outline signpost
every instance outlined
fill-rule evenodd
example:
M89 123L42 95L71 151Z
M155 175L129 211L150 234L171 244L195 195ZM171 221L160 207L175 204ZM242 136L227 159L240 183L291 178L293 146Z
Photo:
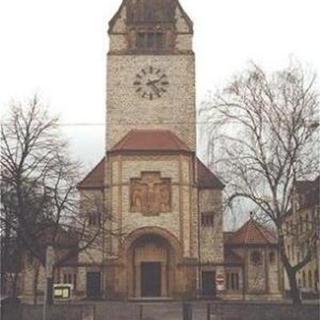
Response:
M48 300L52 301L52 280L53 267L55 258L55 254L54 249L52 246L48 246L46 252L46 266L45 271L46 269L46 281L44 294L43 309L43 320L46 320L47 314L47 306Z
M220 273L218 275L217 273L216 280L216 287L218 291L224 291L225 289L225 281L224 274Z

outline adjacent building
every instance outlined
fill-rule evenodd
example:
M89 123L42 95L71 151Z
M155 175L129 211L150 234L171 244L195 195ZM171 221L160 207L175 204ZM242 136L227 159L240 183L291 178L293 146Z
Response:
M313 254L310 262L299 271L297 277L298 284L302 293L307 296L311 296L314 294L319 294L319 285L320 247L320 203L319 198L320 192L319 188L320 184L320 178L319 176L314 180L297 181L295 187L295 196L293 201L292 208L286 221L286 237L285 239L287 255L291 264L294 265L303 260L307 253L310 246L313 247ZM287 277L285 277L285 290L289 291L289 286Z
M283 286L283 271L277 247L277 237L273 231L257 222L252 216L241 228L234 232L225 232L224 241L226 284L224 297L227 299L266 300L277 300L282 298Z

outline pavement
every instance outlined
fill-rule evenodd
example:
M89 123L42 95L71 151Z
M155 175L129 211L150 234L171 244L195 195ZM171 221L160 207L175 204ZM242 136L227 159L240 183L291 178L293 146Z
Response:
M183 308L182 303L177 302L165 303L124 303L110 302L106 304L96 304L96 319L113 320L183 320ZM192 320L207 320L207 303L192 303ZM219 320L222 318L217 314L215 315L211 315L211 320ZM223 320L229 320L228 318ZM241 318L236 320L242 320Z

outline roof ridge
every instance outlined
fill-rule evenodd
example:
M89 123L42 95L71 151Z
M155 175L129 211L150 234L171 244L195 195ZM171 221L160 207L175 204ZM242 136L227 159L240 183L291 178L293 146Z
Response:
M181 145L189 151L191 151L187 145L179 138L176 134L169 130L166 130L167 134L171 136L174 140L175 144L176 142L176 147L180 147L178 146Z
M136 131L136 129L131 129L122 139L113 146L110 150L113 150L114 148L119 149L117 148L121 148L121 147L126 141L129 137L130 133Z
M257 228L258 231L268 243L271 243L264 233L265 230L266 232L266 228L263 227L260 223L253 219L252 219L254 223L254 224Z

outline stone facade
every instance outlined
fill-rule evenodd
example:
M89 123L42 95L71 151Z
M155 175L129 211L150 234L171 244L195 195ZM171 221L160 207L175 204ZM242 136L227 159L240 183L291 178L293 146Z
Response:
M132 29L142 28L145 32L145 27L138 24L127 24L127 8L131 1L124 1L115 17L111 20L109 32L110 40L110 49L108 54L107 71L107 150L111 148L132 129L166 129L170 130L186 143L192 151L196 151L196 138L195 121L196 117L195 98L195 63L192 48L192 23L182 9L179 4L174 4L174 15L172 24L157 22L155 27L158 34L163 28L165 33L172 29L174 36L174 44L168 48L131 48L129 44L132 37ZM161 75L166 74L168 84L160 98L154 96L151 101L149 96L141 99L142 91L136 92L135 82L137 74L142 74L142 69L147 72L145 80L154 79ZM148 30L152 29L155 24L154 22L148 22ZM149 67L153 68L153 73L149 72ZM159 70L162 71L158 75L154 74Z
M282 266L277 247L277 240L272 231L261 225L252 218L240 228L234 232L225 233L224 245L225 247L225 255L226 289L225 296L230 299L265 300L273 300L282 298L283 286L283 279Z

